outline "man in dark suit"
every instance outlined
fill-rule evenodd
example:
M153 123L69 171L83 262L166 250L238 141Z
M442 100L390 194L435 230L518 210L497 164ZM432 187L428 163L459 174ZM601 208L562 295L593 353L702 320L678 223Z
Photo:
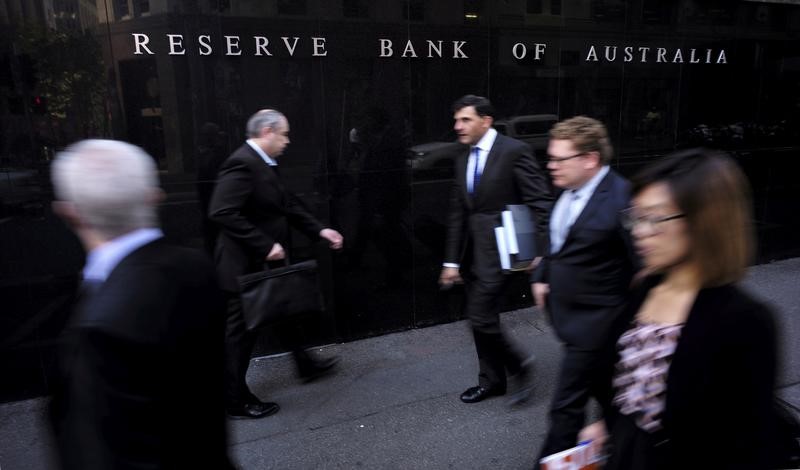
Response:
M466 311L472 329L479 362L478 385L469 388L460 396L464 403L478 402L492 396L505 394L507 390L507 373L513 378L516 389L509 401L513 404L526 400L530 391L531 365L525 362L503 334L499 320L498 301L509 278L501 269L494 232L495 227L501 225L501 213L508 204L525 204L530 207L540 234L539 246L546 245L546 229L551 200L547 183L538 166L531 149L527 144L498 134L492 127L494 111L488 99L468 94L456 101L453 107L456 132L460 143L470 145L470 151L456 162L445 249L445 259L439 282L445 288L461 281L461 260L470 257Z
M161 196L154 159L137 147L119 141L91 140L78 143L59 154L51 169L57 199L52 206L78 236L88 253L81 297L63 335L62 362L63 380L57 387L50 408L61 466L66 469L125 469L232 468L227 458L223 387L224 355L224 316L220 313L224 300L216 286L214 268L200 252L167 244L158 228L156 205Z
M558 383L549 414L550 429L540 456L545 456L575 446L577 434L584 425L585 407L590 396L594 396L604 407L611 398L600 393L596 379L601 363L600 348L605 342L612 324L621 310L637 263L628 231L624 229L619 212L629 206L629 183L608 167L613 152L605 126L597 120L582 115L559 123L551 129L548 150L548 166L554 187L563 190L557 200L550 221L550 254L544 258L532 275L532 289L537 305L547 310L557 335L564 344L565 353L562 361Z
M334 250L341 248L344 238L336 231L326 227L305 209L303 205L284 185L279 176L277 160L289 142L289 124L284 115L275 110L260 110L248 120L247 131L250 138L223 163L210 204L209 218L220 226L215 256L220 283L228 298L228 317L226 329L227 411L230 416L238 418L261 418L275 413L279 410L278 404L260 401L246 385L246 373L257 335L245 328L239 295L238 276L263 270L266 263L285 260L290 224L312 238L319 237L326 240ZM314 379L330 371L335 364L335 359L315 359L302 348L302 335L295 324L289 324L280 333L292 351L300 375L306 380Z

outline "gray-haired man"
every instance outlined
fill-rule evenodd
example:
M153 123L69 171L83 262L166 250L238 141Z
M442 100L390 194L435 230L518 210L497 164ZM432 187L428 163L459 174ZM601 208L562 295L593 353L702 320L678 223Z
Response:
M256 112L247 122L247 131L250 138L223 163L209 209L209 218L221 227L215 254L220 285L228 295L228 321L226 331L227 393L227 409L230 416L238 418L260 418L276 413L279 408L277 404L260 401L247 386L245 378L256 336L244 328L237 276L262 270L265 262L285 259L290 224L312 238L319 237L325 239L334 250L342 247L343 237L336 231L326 227L304 208L303 204L284 186L279 176L277 159L289 143L289 123L283 114L275 110L266 109ZM306 380L314 379L331 370L335 363L334 359L322 360L312 358L302 347L302 338L295 325L289 325L281 333L294 354L299 374Z
M139 148L119 141L91 140L76 143L58 155L51 169L56 197L53 210L73 229L87 251L83 294L63 336L62 360L63 378L54 395L51 412L62 469L155 468L231 468L226 455L225 420L223 405L224 318L220 313L224 300L217 288L213 267L200 252L167 244L158 226L156 205L162 196L153 159Z

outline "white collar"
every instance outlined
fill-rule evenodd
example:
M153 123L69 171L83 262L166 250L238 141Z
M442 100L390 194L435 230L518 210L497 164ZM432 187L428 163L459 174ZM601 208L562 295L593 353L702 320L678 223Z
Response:
M572 191L574 194L582 199L591 196L594 192L599 184L602 180L608 173L610 170L610 166L604 165L595 175L582 186Z
M248 139L246 142L269 166L276 166L278 165L277 161L267 155L260 146L257 145L252 139Z
M477 143L472 147L476 147L488 153L491 149L495 141L498 134L494 128L490 128Z
M163 232L158 228L140 228L111 240L94 249L88 253L87 257L86 264L83 270L83 276L84 280L88 280L104 282L116 266L127 256L132 252L140 247L157 239L163 237Z

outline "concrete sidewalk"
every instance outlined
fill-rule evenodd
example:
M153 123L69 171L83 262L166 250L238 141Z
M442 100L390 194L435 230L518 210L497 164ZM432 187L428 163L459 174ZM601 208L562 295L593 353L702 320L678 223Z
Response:
M339 374L304 386L295 378L291 357L286 355L253 360L248 378L252 388L261 398L278 402L283 407L277 415L256 421L230 421L230 453L237 464L243 469L348 469L352 468L413 469L469 468L530 469L546 431L546 413L558 367L560 350L557 340L534 308L504 314L503 322L512 337L528 353L536 356L536 388L534 401L524 408L508 409L502 397L467 406L457 398L466 387L474 385L477 365L468 327L464 321L321 348L325 354L338 354L342 360ZM800 258L754 267L746 284L755 295L774 305L780 318L784 345L784 362L780 379L781 393L796 406L800 406L800 368L796 338L800 330L800 294L797 289L800 279ZM55 468L43 415L46 399L40 399L0 405L0 466L1 470Z

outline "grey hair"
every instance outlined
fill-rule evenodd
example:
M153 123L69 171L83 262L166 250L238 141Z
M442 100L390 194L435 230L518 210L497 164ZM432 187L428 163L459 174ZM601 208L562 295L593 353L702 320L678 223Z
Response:
M276 110L270 109L265 109L257 112L248 119L247 126L247 131L248 137L254 138L259 136L262 129L267 128L271 128L275 129L282 121L286 119L282 113Z
M82 220L106 239L112 239L136 229L158 226L158 219L154 199L159 187L157 169L154 159L140 148L124 142L111 140L90 139L75 143L58 154L52 165L51 172L56 198L73 204Z

